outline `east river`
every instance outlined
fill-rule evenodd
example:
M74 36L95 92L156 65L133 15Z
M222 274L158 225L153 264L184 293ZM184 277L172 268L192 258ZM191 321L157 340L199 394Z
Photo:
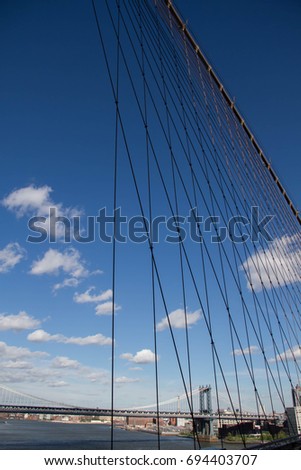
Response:
M23 449L38 450L99 450L97 449L107 450L111 448L110 426L97 424L65 424L65 423L13 420L8 420L5 422L0 422L0 449L15 450ZM116 428L114 431L114 450L145 450L158 449L157 435L140 431L132 431ZM160 440L161 450L194 450L194 443L192 439L175 436L161 436ZM218 442L211 446L217 449L221 447ZM210 448L210 444L204 443L201 448Z

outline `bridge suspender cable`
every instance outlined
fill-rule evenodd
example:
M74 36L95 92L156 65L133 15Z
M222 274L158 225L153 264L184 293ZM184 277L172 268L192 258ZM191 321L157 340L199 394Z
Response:
M184 270L184 260L182 240L180 234L179 224L177 222L176 224L178 235L179 255L180 275L185 325L185 333L188 375L189 395L193 428L193 432L195 449L200 446L198 435L195 423L192 390L192 379L190 353L190 346L188 328L187 313L186 284ZM159 49L160 72L162 79L164 100L166 113L167 136L170 153L170 159L172 178L172 182L176 214L180 214L179 205L177 186L176 171L173 156L173 146L171 134L171 129L168 106L167 85L165 79L165 72L163 66L162 48L161 39L161 31L159 21L159 14L156 7L156 22ZM189 141L186 134L186 138L189 154ZM184 108L182 107L183 115L184 121L185 119ZM175 60L176 70L177 68L177 61ZM179 89L181 90L179 82L178 83ZM170 23L170 28L172 32L172 27Z
M180 27L201 61L203 62L209 74L211 75L227 104L229 106L244 130L247 136L260 156L263 163L268 170L271 176L284 198L298 222L301 226L301 218L298 211L289 197L275 172L272 168L270 163L259 146L253 134L248 127L237 108L222 84L206 58L202 52L199 46L191 34L185 23L174 6L172 0L163 0Z
M143 100L144 118L145 140L146 152L145 150L147 173L148 208L150 227L149 236L151 272L151 299L152 305L153 327L154 348L155 360L155 382L156 404L155 404L157 415L157 441L158 451L161 447L160 424L159 386L158 356L157 335L156 295L155 282L155 270L153 254L154 249L152 228L153 218L152 204L153 190L150 154L150 146L148 130L148 95L146 83L145 58L144 40L141 10L141 5L139 1L138 8L139 27L140 33L141 57L143 84Z
M155 272L166 315L167 320L169 327L180 373L187 398L189 404L189 396L183 372L183 370L175 339L170 320L160 277L154 255L153 251L151 249ZM129 163L138 200L143 220L145 220L145 213L143 207L135 173L133 166L131 154L128 146L122 118L118 110L119 122ZM100 35L102 48L106 59L106 64L110 79L111 86L114 96L115 102L116 104L116 91L113 83L111 71L107 57L106 49L104 44L99 21L94 3L93 1L94 9L94 14L96 15L99 35ZM106 4L115 34L117 37L116 28L113 20L111 11L107 1ZM121 46L119 42L120 47L120 51L124 60L128 73L129 71L128 66ZM148 227L145 227L145 230L148 235L148 242L151 248L150 238L149 236ZM137 99L135 88L133 88L136 97ZM139 103L140 112L142 111Z
M216 279L220 289L221 289L221 287L217 276L216 274ZM208 254L209 259L211 259L210 253L206 249L207 256ZM199 186L197 181L196 179L197 186L198 185L198 188L201 192L201 188ZM234 276L234 273L230 265L230 268ZM212 264L213 270L214 271L216 270ZM240 261L242 264L242 260L240 257ZM154 107L156 108L156 106L154 103ZM158 113L158 118L160 119L159 115ZM179 174L181 180L181 176L179 172ZM206 201L204 199L204 201L206 205ZM225 254L227 258L227 254L225 252ZM125 27L126 29L126 25L124 22ZM177 171L179 171L178 168L177 166ZM236 335L238 339L237 332L236 334ZM214 194L213 197L215 198ZM224 295L224 294L221 295L225 296ZM245 303L244 299L243 300ZM221 292L222 293L222 289ZM155 80L155 77L154 78ZM171 118L172 120L172 117ZM205 243L204 244L205 246Z
M114 5L105 0L108 17L117 46L115 67L108 59L108 46L104 40L94 0L91 1L115 103L114 209L117 205L118 136L122 139L141 215L153 221L154 176L161 187L176 230L179 248L177 257L179 282L185 321L187 378L170 318L165 288L159 267L160 253L154 246L152 231L145 225L150 256L153 333L155 353L155 375L158 448L160 448L160 417L156 306L156 287L161 300L194 428L195 444L198 439L195 429L188 316L187 286L189 282L202 313L203 323L210 340L216 396L219 411L219 385L224 386L237 424L243 421L243 388L239 367L242 362L252 388L258 417L266 413L252 352L254 341L261 356L271 409L274 410L275 397L285 407L286 400L282 383L284 374L290 387L294 387L290 361L292 358L296 377L300 374L296 345L300 344L300 320L298 272L298 262L292 257L286 239L281 235L281 221L285 221L297 246L301 246L295 226L300 223L300 218L251 133L170 1L116 1ZM221 241L217 224L213 221L212 228L219 242L214 253L197 218L202 208L209 214L219 213L224 225L236 214L245 214L258 200L260 196L263 208L278 212L280 222L276 221L272 227L275 240L272 250L261 240L240 246L232 242L230 249ZM139 121L145 135L145 156L146 182L139 177L127 129L127 123L119 105L122 98L119 85L121 59L129 88L132 92ZM212 310L215 294L219 299L220 309L225 312L235 380L235 391L231 390L223 365L223 347L215 341L219 333ZM199 265L203 268L201 277L182 236L177 218L184 200L190 210L200 239ZM111 408L111 445L113 449L114 384L116 271L116 241L114 235L113 250L113 285ZM159 157L156 145L157 133L166 153ZM239 304L243 328L238 324L236 312ZM163 165L166 154L169 158L169 175ZM242 281L242 274L249 287L247 294ZM273 352L272 360L267 357L268 346ZM260 290L254 286L254 278L259 280ZM235 290L236 296L235 306L231 295ZM251 236L251 227L246 227L246 233ZM242 235L242 228L238 225L237 232ZM147 192L146 205L142 195Z

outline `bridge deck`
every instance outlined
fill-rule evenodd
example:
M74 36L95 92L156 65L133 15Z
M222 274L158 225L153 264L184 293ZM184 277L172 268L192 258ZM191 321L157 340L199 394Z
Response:
M48 414L71 415L100 416L112 416L112 411L110 409L71 407L24 406L22 405L0 405L0 412L4 413L20 413L24 414L28 413L35 414ZM248 414L239 414L235 415L231 414L209 414L196 412L192 414L196 418L210 419L227 420L234 420L238 422L242 420L255 421L267 421L271 420L275 421L275 416ZM157 417L157 411L149 410L113 410L113 415L116 417L126 417L130 416L137 417ZM188 411L165 411L163 410L159 413L161 417L174 417L191 418L191 413Z

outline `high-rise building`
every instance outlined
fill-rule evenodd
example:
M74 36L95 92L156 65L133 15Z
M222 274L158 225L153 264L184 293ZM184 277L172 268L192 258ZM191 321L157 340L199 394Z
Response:
M296 406L294 407L286 408L286 411L288 422L289 435L296 435L301 434L301 406Z
M296 385L296 387L292 389L293 406L301 406L301 387L298 385Z

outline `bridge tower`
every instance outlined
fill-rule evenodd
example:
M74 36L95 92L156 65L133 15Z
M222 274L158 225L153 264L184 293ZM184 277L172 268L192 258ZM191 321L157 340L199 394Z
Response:
M199 388L200 408L200 413L204 414L208 414L211 415L212 413L212 403L211 392L211 388L210 384L205 386L200 386Z
M210 384L205 386L199 386L199 395L200 413L203 415L208 415L208 416L197 419L197 430L201 438L205 440L210 440L214 435L213 429L212 406L211 388Z

